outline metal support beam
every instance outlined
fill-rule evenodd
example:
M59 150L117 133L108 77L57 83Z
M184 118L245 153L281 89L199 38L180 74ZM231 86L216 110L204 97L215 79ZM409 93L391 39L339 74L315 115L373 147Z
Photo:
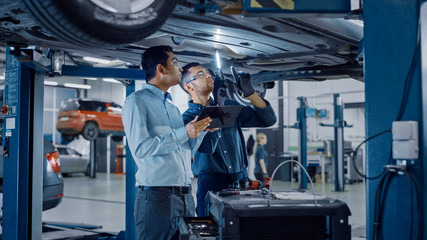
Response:
M318 66L303 68L281 71L270 71L254 74L251 75L252 83L261 83L275 81L302 80L306 80L321 81L326 80L347 78L349 77L359 79L363 79L363 66L356 64L345 64L345 65L329 67L331 66Z
M255 17L272 17L276 16L285 17L288 15L288 17L300 17L305 16L310 17L343 17L350 13L351 9L351 0L326 0L322 1L300 0L283 0L279 1L271 0L243 0L243 9L247 14L244 16Z
M299 103L300 101L300 106L297 110L297 124L299 131L299 140L300 146L298 149L298 154L299 160L302 165L303 166L307 168L308 164L307 163L307 128L306 109L307 107L306 102L306 98L304 97L298 97ZM300 189L307 189L307 177L304 173L302 169L299 173L300 185Z
M422 172L424 176L422 183L424 187L427 186L427 178L425 174L427 173L427 138L427 3L424 2L421 7L420 14L421 19L420 21L421 25L420 30L421 28L421 67L422 71L421 80L421 87L422 117L421 115L422 121L421 125L422 133L421 137L422 141L421 152L423 153L421 159L423 168ZM421 225L421 229L424 229L424 240L426 235L425 229L427 229L427 209L424 204L427 198L427 192L422 190L421 195L421 199L423 199L422 207L423 211L421 214L423 220L423 225Z
M32 104L33 102L34 76L29 68L21 64L16 57L10 54L10 48L7 48L6 61L4 104L9 106L9 113L5 118L5 150L9 153L4 158L3 193L3 220L2 224L3 232L3 239L29 239L33 237L40 240L42 236L33 236L31 223L35 216L32 216L32 195L31 178L33 174L33 153L34 148L32 139L33 135L33 114ZM38 220L41 222L41 213Z
M343 108L343 104L342 99L339 94L334 94L334 153L335 187L335 191L345 191L345 182L344 161L344 131Z
M126 143L126 224L126 234L125 236L126 240L136 240L136 232L134 216L134 204L135 202L137 189L135 185L136 181L135 176L137 169L137 167L135 163L127 142ZM131 84L126 87L126 96L128 96L134 92L135 92L135 84L134 80Z
M77 66L63 65L62 68L61 75L65 76L86 77L94 77L113 78L130 79L134 80L138 80L145 79L145 73L143 70L139 69L115 68L107 68L87 66Z
M366 138L370 137L381 132L392 128L392 122L396 120L400 114L399 120L419 121L419 130L427 127L422 124L426 119L423 115L426 93L422 88L420 57L426 57L421 55L417 39L419 29L425 30L427 26L419 25L418 15L425 19L426 11L419 13L420 5L423 1L411 0L403 2L396 0L365 0L363 4L364 34L365 92L366 104L365 108L366 122ZM426 201L427 191L421 191L422 197L420 206L421 216L417 219L415 188L412 184L413 193L411 197L407 175L398 175L388 183L379 208L375 197L381 178L366 180L367 235L371 240L374 232L374 226L378 226L379 232L378 239L407 239L411 230L413 239L426 239ZM371 177L378 176L383 170L385 165L389 164L391 153L392 140L390 136L381 136L366 142L366 176ZM426 151L421 151L420 160L416 160L407 170L418 183L420 190L425 188L427 167L426 162ZM415 229L419 218L420 219L419 234L418 238ZM420 143L424 144L423 150L425 150L426 139L420 139ZM374 219L377 215L382 216L379 221ZM401 224L413 222L412 230L409 224ZM406 104L402 100L407 97ZM411 214L411 206L413 206L413 214ZM402 104L404 106L400 112Z
M89 177L92 178L96 178L96 154L97 144L96 139L91 141L90 142L90 155L89 173Z

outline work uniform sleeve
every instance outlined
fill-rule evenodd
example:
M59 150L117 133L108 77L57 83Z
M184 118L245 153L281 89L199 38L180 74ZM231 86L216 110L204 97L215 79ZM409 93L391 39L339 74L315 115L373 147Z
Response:
M147 128L147 113L142 105L137 103L134 96L127 99L122 110L122 119L126 136L127 138L130 149L133 155L138 158L151 157L173 152L177 149L184 143L189 140L185 127L174 129L171 132L161 135L150 137Z
M266 159L265 152L264 150L259 147L256 152L256 161L260 161L258 160L263 159L265 160Z
M276 123L277 119L276 115L273 109L268 101L264 100L266 103L268 105L264 108L260 108L248 106L245 106L241 111L237 120L240 124L240 127L268 127L273 125Z

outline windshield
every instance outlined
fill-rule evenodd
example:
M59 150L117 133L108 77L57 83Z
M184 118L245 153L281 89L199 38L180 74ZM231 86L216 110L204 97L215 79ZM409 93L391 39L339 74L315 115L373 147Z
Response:
M74 99L70 99L62 101L61 106L61 110L64 111L68 111L79 110L79 105L80 107L79 101L78 101Z

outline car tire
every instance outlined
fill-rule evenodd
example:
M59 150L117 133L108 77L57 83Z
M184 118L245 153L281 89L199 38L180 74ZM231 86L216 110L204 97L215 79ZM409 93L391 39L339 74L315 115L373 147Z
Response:
M95 140L98 136L99 131L98 126L95 122L87 122L84 127L81 134L87 140L91 141Z
M65 141L69 142L74 141L72 140L76 137L74 135L62 134L61 133L61 138Z
M107 46L117 46L139 41L155 32L167 19L175 7L177 0L161 1L156 0L146 3L142 0L133 4L140 4L136 9L130 7L122 11L108 10L112 3L115 7L116 2L105 3L99 0L68 0L64 1L56 0L23 0L23 1L31 15L37 20L41 27L59 40L82 46L92 46L96 47Z

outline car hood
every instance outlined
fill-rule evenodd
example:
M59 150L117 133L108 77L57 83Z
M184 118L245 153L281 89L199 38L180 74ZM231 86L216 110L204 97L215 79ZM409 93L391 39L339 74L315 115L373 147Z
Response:
M90 142L82 137L78 138L77 138L68 144L69 147L83 155L89 155L90 151Z

